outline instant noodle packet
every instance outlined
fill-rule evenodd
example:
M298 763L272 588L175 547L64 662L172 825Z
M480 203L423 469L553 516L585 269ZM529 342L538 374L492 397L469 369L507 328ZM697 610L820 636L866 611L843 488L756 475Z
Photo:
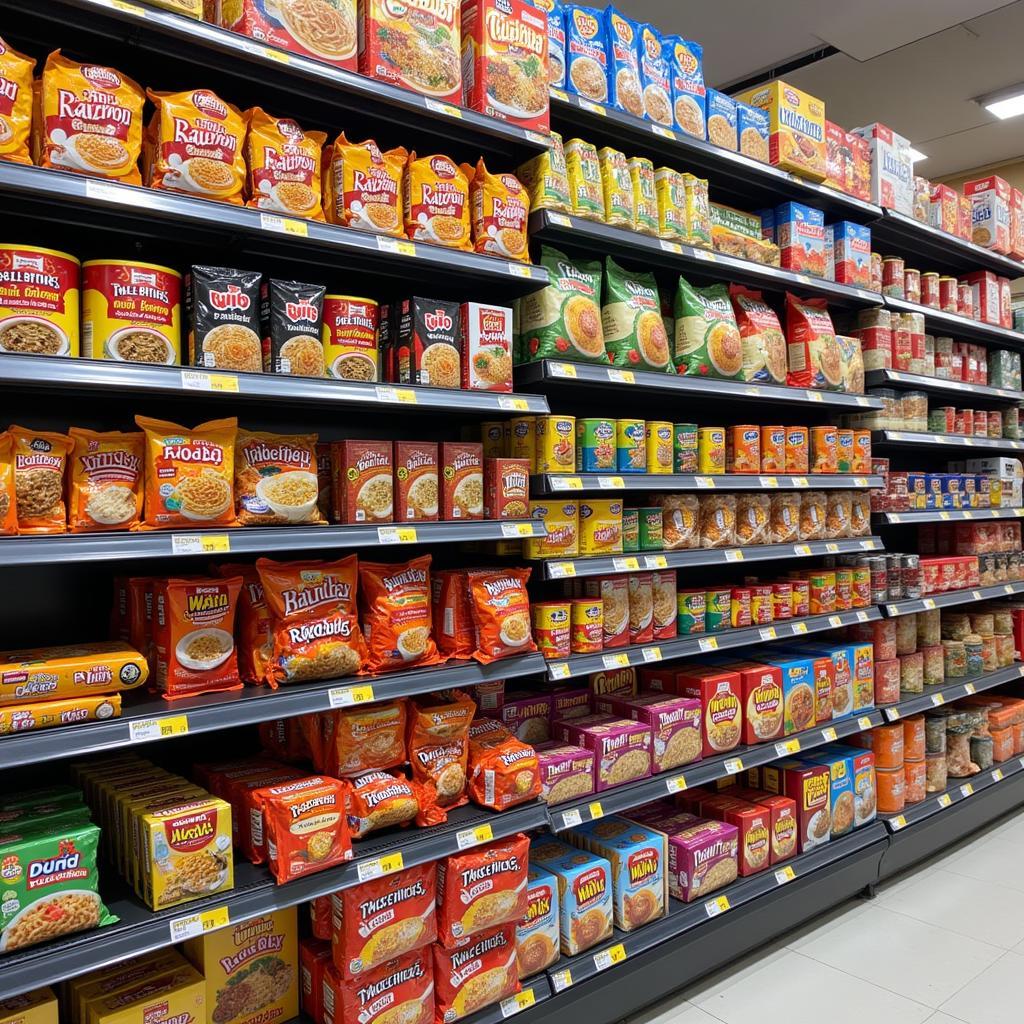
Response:
M78 63L64 57L58 49L48 56L42 75L37 108L41 166L141 185L138 163L142 145L142 120L145 97L141 88L133 81L114 69L97 65Z
M842 358L825 298L798 299L787 291L786 298L786 314L789 370L786 383L794 387L840 390L842 383Z
M336 969L344 979L360 978L397 957L402 957L428 946L437 939L436 918L437 865L429 862L342 890L331 895L331 958Z
M659 238L670 241L689 242L689 236L687 225L685 181L681 173L669 167L659 167L655 172L655 190L658 212L658 223L657 234Z
M502 658L537 651L532 636L529 598L525 587L532 570L511 568L490 570L473 570L468 573L471 606L477 637L477 647L472 656L478 661L485 664Z
M351 980L342 979L334 964L328 964L323 975L323 999L322 1024L347 1024L354 1021L364 1024L431 1024L433 1017L433 971L429 949L422 949L383 963L374 970Z
M515 173L527 190L531 210L548 209L567 214L571 213L573 208L570 196L565 154L561 134L550 132L550 148L518 167Z
M469 188L469 177L450 157L439 155L419 157L414 151L409 154L403 185L404 224L406 234L411 240L428 242L466 251L472 251Z
M407 752L414 782L422 786L421 807L416 824L427 825L442 823L447 819L447 810L467 803L466 790L468 754L468 731L476 710L474 702L458 689L410 699L408 706Z
M430 554L405 563L385 564L364 562L359 565L363 630L370 651L366 667L368 671L388 671L414 664L422 667L442 661L431 634L431 619Z
M337 865L352 858L351 842L347 823L345 785L337 780L321 776L314 776L255 791L254 797L262 813L262 825L265 832L269 867L278 884Z
M743 373L743 356L742 341L725 284L715 284L702 288L695 288L680 276L674 303L675 326L674 353L675 365L681 373L721 379L737 379Z
M268 667L268 679L271 685L354 674L366 660L366 645L355 614L358 579L358 561L355 554L339 560L279 563L266 559L257 560L256 565L273 618L274 640L273 656Z
M519 834L449 856L437 861L437 923L439 941L450 949L463 939L504 925L519 922L528 910L526 895L530 840L525 834Z
M500 723L491 719L479 719L469 727L469 795L476 804L500 811L538 797L541 790L539 764L533 747L517 739Z
M256 685L267 684L267 669L273 650L273 634L272 617L264 595L263 586L256 568L248 564L220 564L216 570L226 577L241 576L242 584L239 593L236 612L238 673L244 682Z
M39 534L64 533L67 529L67 511L64 500L64 483L66 463L73 444L72 438L62 434L38 431L12 425L9 430L13 449L13 473L17 519L17 532L21 534Z
M468 572L459 570L442 570L433 573L431 579L432 612L435 640L440 652L447 658L466 659L471 658L475 647L475 635L472 610L468 590Z
M0 37L0 159L25 164L33 164L29 146L33 117L33 76L36 64L34 59L21 54L9 47L5 40Z
M241 525L275 525L299 523L323 523L318 507L319 487L316 470L316 453L317 435L286 435L240 430L237 435L235 450L235 496L238 507L238 520Z
M590 143L574 137L564 144L564 152L572 213L588 219L601 221L605 219L604 193L600 161L595 147Z
M98 432L72 427L68 432L74 446L70 455L70 487L68 521L70 532L94 532L107 530L135 528L139 525L143 503L143 471L145 438L143 433Z
M321 200L321 155L327 136L321 132L305 132L294 120L273 118L259 107L253 107L244 114L248 129L246 148L248 206L264 210L323 221L324 216ZM329 3L326 8L334 9Z
M14 443L13 435L8 431L0 433L0 535L15 535L18 531L15 479L15 468L13 452Z
M20 704L8 709L0 708L0 735L24 731L29 731L90 721L102 721L120 717L122 700L119 694L84 697L73 699Z
M336 778L359 776L372 771L381 771L401 765L406 761L405 748L405 737L407 714L404 700L394 700L361 707L328 711L317 716L321 725L319 750L315 752L314 763L318 771Z
M729 290L742 344L743 358L742 379L774 384L786 384L787 356L786 339L775 311L763 300L762 293L737 285L730 285Z
M659 231L658 201L654 168L651 161L642 157L631 157L626 161L632 186L635 214L632 226L634 230L656 237Z
M360 838L379 829L410 824L420 811L420 804L414 783L409 782L402 774L375 770L350 780L348 792L348 824L353 838Z
M624 17L614 8L610 6L604 9L604 26L606 41L608 66L609 105L625 111L636 117L643 117L643 106L639 60L639 24Z
M602 327L605 345L614 365L659 372L675 372L670 357L668 337L660 310L660 300L657 282L653 273L625 271L609 255L605 261L604 286L604 302L602 306Z
M626 157L622 152L610 147L602 147L598 152L605 222L611 225L632 229L636 216L632 182Z
M333 223L397 237L404 237L402 208L403 186L408 153L402 146L383 152L372 139L352 144L342 132L324 152L323 168L324 208L327 220Z
M211 91L202 89L175 93L146 91L156 108L154 161L150 188L171 190L241 205L246 176L244 145L247 124L239 109L223 101Z
M469 182L469 195L474 247L476 252L529 262L527 223L530 210L529 196L526 189L514 175L505 173L494 174L488 171L482 156L475 167L462 163L461 168Z
M435 1024L446 1024L461 1019L520 991L516 954L516 925L509 924L488 933L473 935L449 948L438 943L433 946L435 990Z
M235 523L233 483L234 479L234 451L238 420L234 418L209 421L191 429L169 422L137 416L134 421L146 434L146 455L144 520L139 529L155 529L188 526L229 526Z

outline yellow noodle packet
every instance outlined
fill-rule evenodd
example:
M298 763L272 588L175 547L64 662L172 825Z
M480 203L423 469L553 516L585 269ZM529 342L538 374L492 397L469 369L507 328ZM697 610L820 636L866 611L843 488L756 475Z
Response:
M627 162L632 187L634 206L634 230L656 237L659 229L658 206L655 184L655 174L652 161L642 157L630 157Z
M566 160L561 136L555 132L550 132L551 147L520 166L515 174L527 189L531 210L547 209L568 214L573 212L566 167Z
M565 156L572 211L576 215L590 219L604 221L605 215L601 172L597 149L591 144L579 139L570 139L565 146Z
M655 172L655 190L658 213L657 235L661 239L680 242L688 241L685 186L682 173L667 167L660 167Z
M598 154L605 211L605 220L608 224L633 229L635 215L635 205L633 197L633 188L629 169L625 155L612 147L602 147Z

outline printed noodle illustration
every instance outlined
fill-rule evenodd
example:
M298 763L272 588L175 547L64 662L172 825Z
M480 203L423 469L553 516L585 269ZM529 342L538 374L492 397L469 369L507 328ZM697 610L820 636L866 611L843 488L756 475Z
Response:
M226 986L217 992L215 1005L211 1014L211 1020L216 1024L228 1024L242 1015L255 1013L282 997L292 984L294 968L276 956L267 956L254 961L229 980Z

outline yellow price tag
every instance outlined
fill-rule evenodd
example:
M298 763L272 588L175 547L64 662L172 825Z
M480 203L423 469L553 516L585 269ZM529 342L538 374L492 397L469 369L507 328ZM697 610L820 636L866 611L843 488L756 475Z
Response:
M607 371L609 381L615 383L635 384L635 375L633 371L625 370L621 370L614 368L609 368Z
M832 727L829 727L822 730L822 738L827 742L834 742L837 738L837 733L836 729Z
M777 476L762 476L760 479L760 485L765 488L777 488L779 485Z
M189 730L187 715L179 715L155 719L133 721L129 722L129 736L130 742L143 742L167 738L187 734Z
M618 557L612 559L613 567L617 572L630 571L639 569L639 563L637 558L632 556Z
M550 91L551 96L563 102L568 102L568 94L563 90L555 88L551 88Z
M821 392L812 390L805 391L805 395L808 401L818 403L823 402L823 396Z
M175 555L226 553L230 551L230 538L228 534L176 534L171 537L171 552Z
M727 896L721 895L706 902L704 907L709 918L718 916L720 914L726 912L730 909L730 904Z
M716 486L715 480L711 477L705 476L698 476L694 478L695 486L699 489L714 489Z
M725 560L728 562L740 562L744 560L744 552L739 549L728 549L724 552Z
M238 393L240 389L238 376L226 374L214 374L198 370L181 370L181 385L183 389L216 392Z
M940 693L936 693L932 695L932 702L933 706L939 706L945 703L945 698L944 694Z
M555 993L560 992L572 986L573 981L570 969L564 969L551 975L552 983Z
M948 793L944 793L937 798L937 802L940 807L943 808L949 807L952 803L952 798Z
M500 1008L503 1018L506 1019L519 1013L535 1004L536 1000L534 992L532 988L528 988L501 1001Z
M583 490L582 478L569 476L564 477L554 476L551 480L551 484L552 490Z
M705 652L712 650L717 650L718 646L718 640L714 637L706 637L698 639L698 644L700 651Z
M927 610L933 610L937 607L934 599L930 598L926 598L922 600L923 607Z
M225 927L230 923L228 907L223 905L206 911L172 919L169 924L170 930L171 942L175 943Z
M580 108L601 116L607 116L606 109L602 105L590 102L579 98L578 103Z
M941 511L939 514L940 519L944 521L948 521L952 518L950 512L946 511Z
M773 627L767 627L759 630L760 637L762 641L774 640L777 639L777 630Z
M886 709L886 715L890 722L899 720L901 716L900 710L894 707Z
M412 241L403 239L398 239L382 236L377 236L377 246L379 251L413 257L416 255L416 246Z
M991 776L994 782L1002 781L1003 775L1001 769L996 769L992 771Z
M390 526L386 527L377 527L379 544L404 544L417 542L417 531L415 527L403 527Z
M572 378L574 379L578 377L577 368L572 363L552 363L550 369L551 375L557 377Z
M975 694L976 690L975 684L971 683L967 683L964 688L965 694L970 695Z
M793 629L794 633L806 634L808 631L808 625L804 622L797 622L793 624Z
M801 748L799 740L794 737L789 740L775 744L777 756L781 757L794 754L799 752Z
M603 655L602 659L605 669L609 670L617 668L625 668L629 666L629 658L628 654L622 653Z
M960 786L960 791L964 798L974 794L973 786L970 782Z
M650 126L652 132L664 138L675 141L676 137L675 133L670 129L658 124L654 124Z
M525 398L511 397L499 397L499 408L506 411L529 411L529 403Z
M1007 595L1011 595L1015 593L1015 588L1013 584L1005 584L1004 587L1004 591Z
M574 562L554 562L547 565L547 574L549 579L571 578L576 576L576 568Z
M308 237L309 227L306 221L283 217L273 214L261 213L260 217L261 229L303 237ZM270 54L269 47L266 52Z
M807 477L801 476L794 476L792 479L792 485L797 488L805 488L809 487L809 482Z
M599 801L594 801L588 805L588 810L591 820L596 820L602 818L604 814L602 806Z
M527 264L511 262L507 264L508 272L513 276L527 279L532 278L533 274L531 267Z
M662 659L662 652L660 647L656 646L644 647L641 652L644 663L657 662Z
M366 861L357 864L357 874L360 882L364 882L403 870L404 866L403 856L400 850Z
M842 616L831 616L829 619L829 623L833 628L837 628L843 624Z
M795 877L795 872L792 866L787 865L775 872L777 884L782 885L794 879Z
M666 240L660 240L660 246L663 250L674 254L681 255L682 253L682 246L677 242Z
M662 555L649 555L644 557L645 568L652 569L666 569L668 564L666 556Z
M679 775L666 780L667 791L671 794L681 792L686 790L687 786L686 780L684 775Z
M534 524L522 522L522 523L512 522L514 523L501 523L501 529L503 538L508 539L533 536Z
M854 482L856 487L868 487L868 479L865 477L855 477Z
M333 708L337 708L372 702L375 698L372 685L365 685L340 687L331 688L328 692L329 705Z
M610 960L614 964L621 963L627 959L627 954L623 944L620 943L612 947L606 951Z
M146 17L146 13L144 9L132 3L125 2L125 0L110 0L110 4L114 9L140 17Z
M738 757L736 758L727 759L724 764L727 774L732 775L742 772L743 768L742 759Z
M457 847L462 850L493 840L493 830L488 822L471 828L463 829L456 833Z
M624 479L620 476L598 476L598 483L599 489L607 489L620 490L624 488Z
M906 826L907 823L904 815L900 815L890 821L893 830L899 830Z
M564 662L560 662L549 665L548 670L550 678L555 680L559 679L568 678L571 674L570 666Z
M872 726L872 722L869 716L862 716L857 721L858 728L862 731L869 730Z
M427 108L439 113L452 117L461 119L463 115L462 110L458 107L451 104L426 97L425 102Z

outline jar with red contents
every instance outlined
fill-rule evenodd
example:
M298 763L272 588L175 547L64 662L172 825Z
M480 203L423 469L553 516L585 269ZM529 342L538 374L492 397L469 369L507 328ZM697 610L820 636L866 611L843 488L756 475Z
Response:
M940 308L940 298L939 279L940 275L936 272L924 272L921 276L921 303L932 308Z
M957 313L959 305L958 298L958 283L956 278L948 276L940 276L939 281L939 308L946 312Z
M884 257L882 261L882 294L888 297L903 299L904 295L904 283L905 267L904 260L899 257Z

